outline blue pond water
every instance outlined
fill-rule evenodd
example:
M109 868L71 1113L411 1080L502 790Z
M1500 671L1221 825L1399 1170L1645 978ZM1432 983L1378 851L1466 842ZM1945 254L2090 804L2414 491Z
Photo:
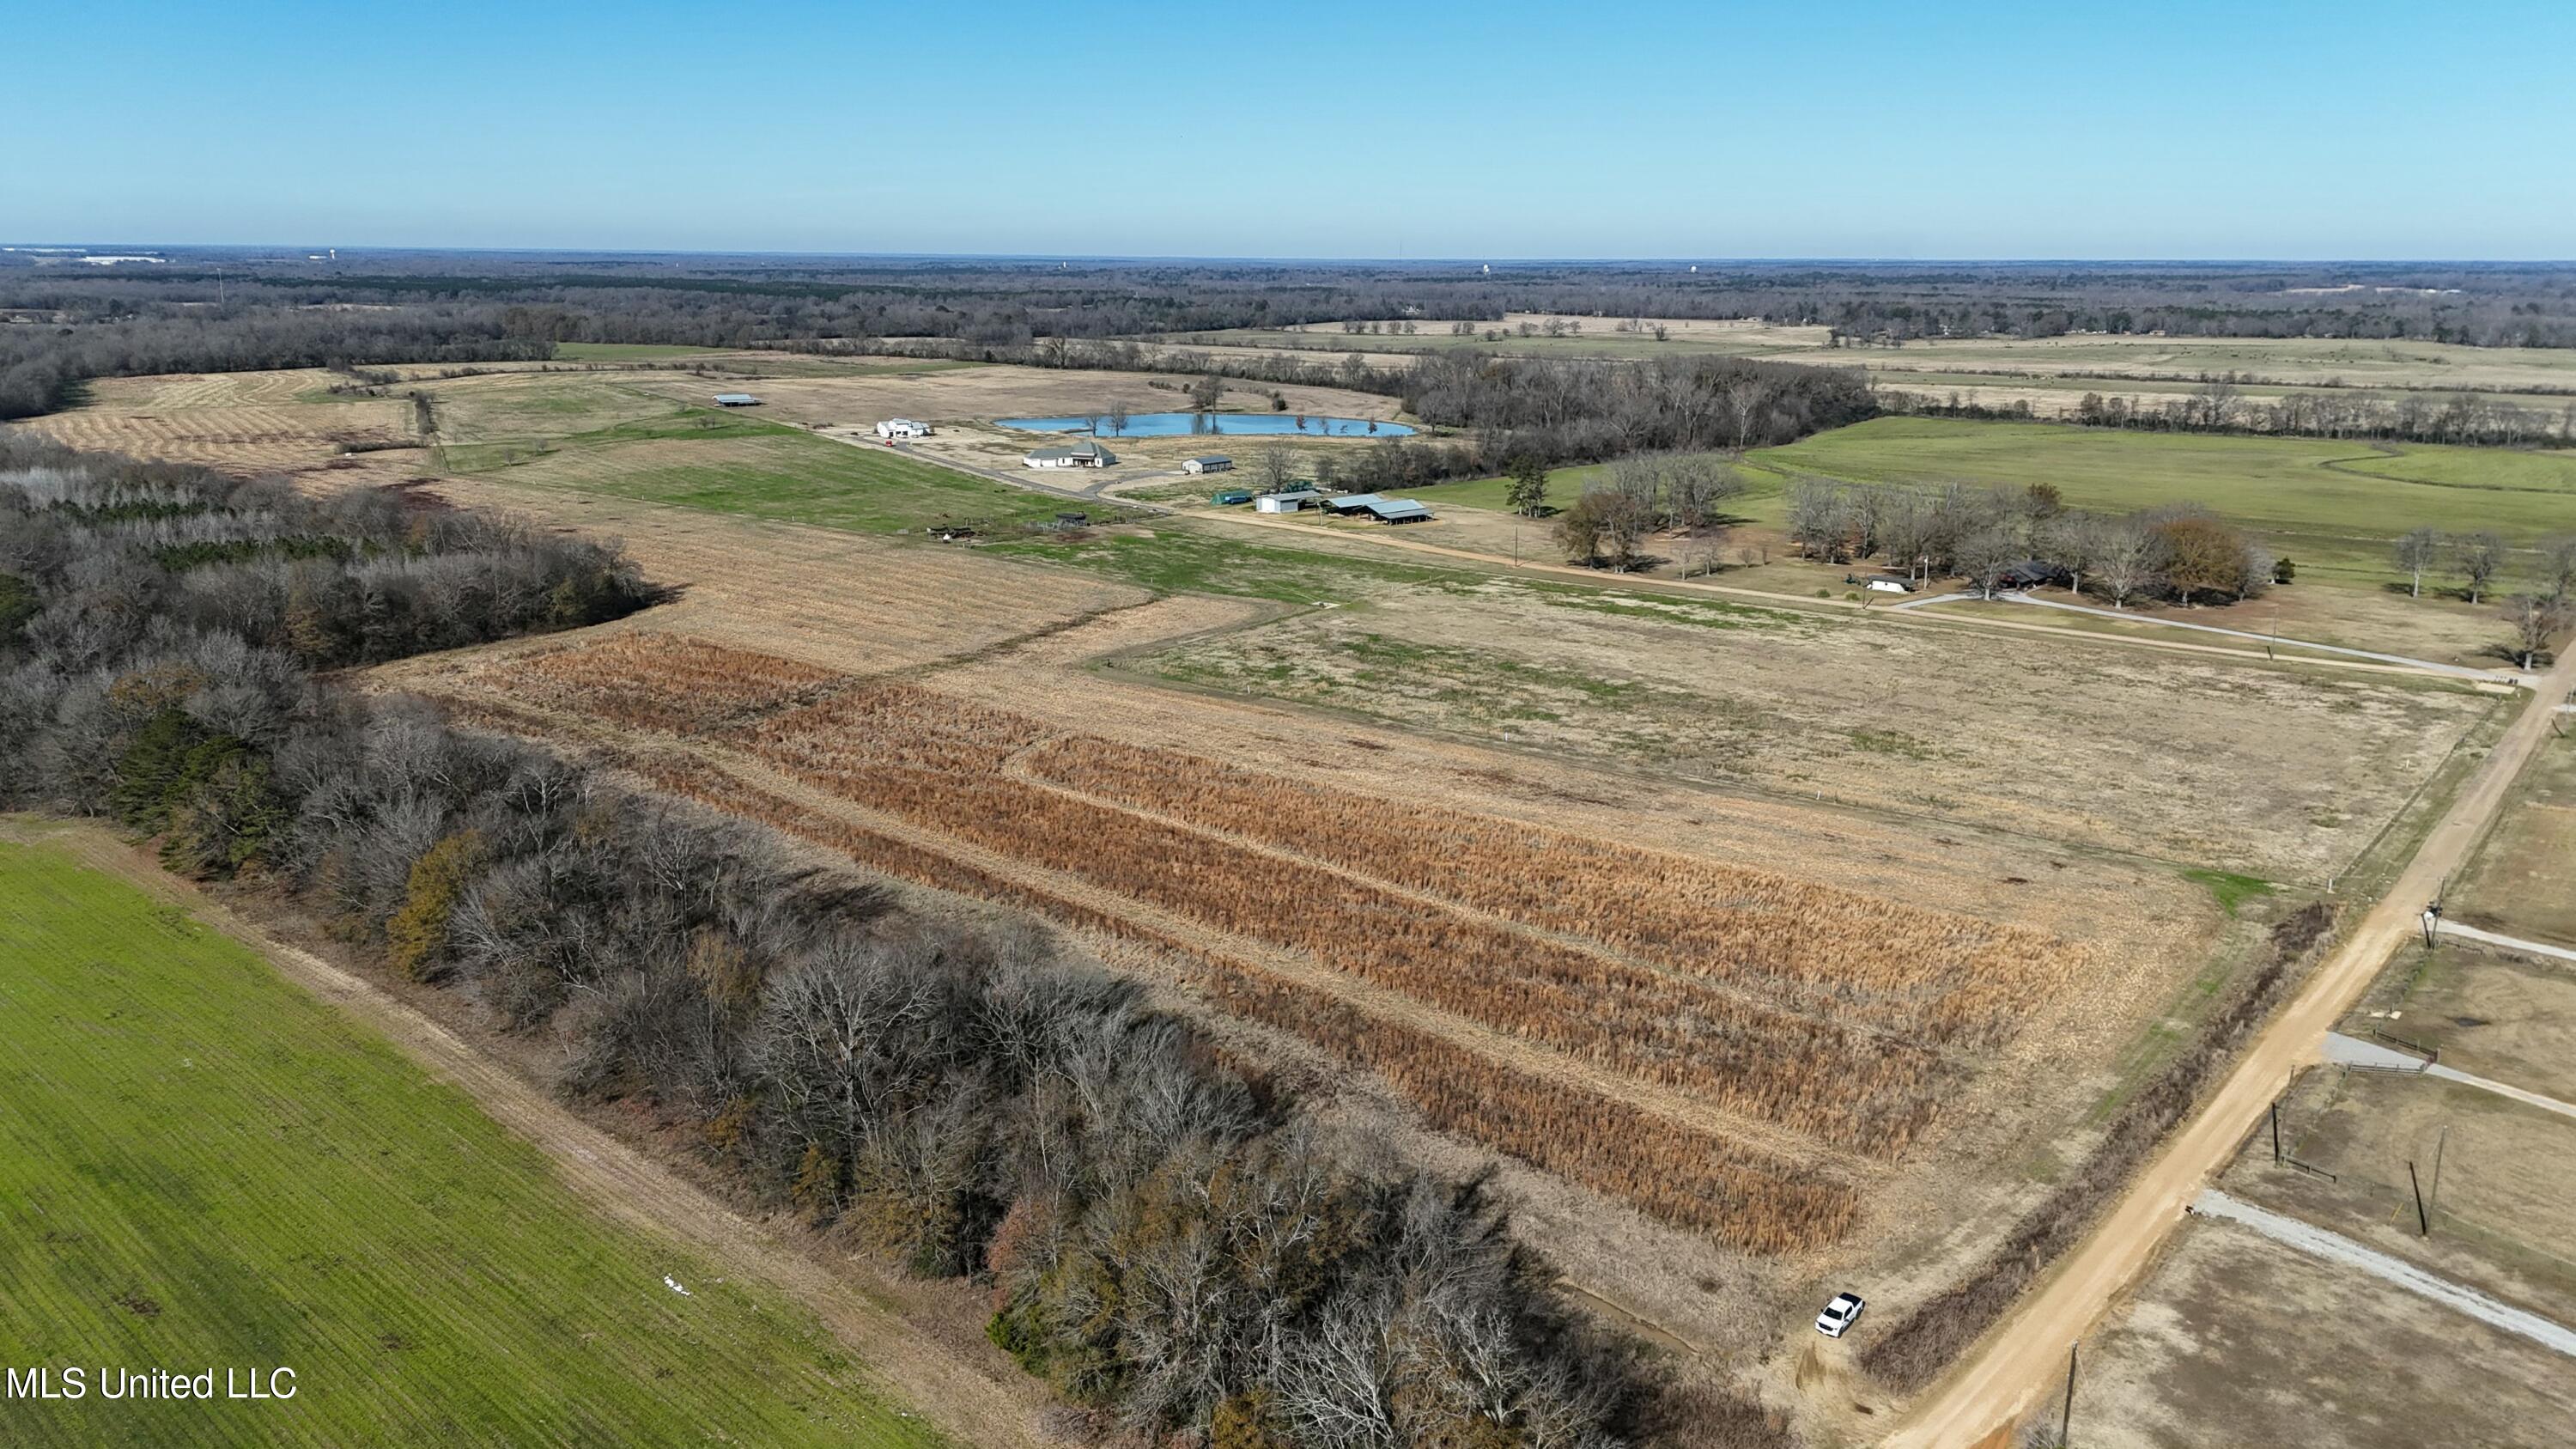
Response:
M1113 430L1105 417L1099 421L1099 437L1292 435L1344 437L1399 437L1413 434L1411 427L1391 422L1285 414L1146 413L1129 415L1123 427ZM1044 432L1090 432L1091 421L1083 417L997 418L999 427Z

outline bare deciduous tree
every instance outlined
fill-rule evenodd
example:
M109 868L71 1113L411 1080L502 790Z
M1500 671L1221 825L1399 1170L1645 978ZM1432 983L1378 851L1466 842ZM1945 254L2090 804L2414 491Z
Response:
M1295 453L1285 442L1273 440L1264 443L1254 453L1252 474L1259 493L1285 492L1295 477Z
M2130 600L2156 586L2159 577L2157 541L2140 520L2124 518L2109 522L2102 530L2093 563L2094 580L2117 608L2124 609Z
M2529 671L2536 668L2539 657L2550 650L2555 639L2576 623L2576 608L2565 598L2552 595L2529 594L2518 597L2507 608L2504 616L2515 633L2515 650L2522 669Z
M2454 545L2454 566L2463 578L2467 599L2472 605L2480 602L2488 584L2500 570L2507 555L2507 546L2502 536L2493 531L2482 530L2459 538Z
M2410 596L2420 598L2423 573L2437 562L2442 545L2442 536L2430 527L2419 527L2401 536L2394 545L2393 554L2397 567L2410 576Z

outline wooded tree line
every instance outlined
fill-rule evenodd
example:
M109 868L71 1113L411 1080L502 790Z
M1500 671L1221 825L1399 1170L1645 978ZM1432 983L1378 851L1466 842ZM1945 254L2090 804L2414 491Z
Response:
M1601 459L1653 450L1741 449L1785 441L1875 415L1867 379L1859 370L1802 366L1702 355L1629 363L1494 357L1470 350L1424 357L1403 375L1402 396L1409 411L1436 425L1478 429L1501 457L1536 456L1551 462Z
M913 914L858 878L796 867L758 830L614 788L592 770L516 742L455 732L419 701L369 699L318 681L311 669L380 636L364 589L315 590L309 631L263 613L247 633L201 582L261 563L164 561L205 539L339 539L299 560L356 579L374 549L433 558L512 558L533 546L507 524L458 514L425 523L349 500L310 505L205 475L106 462L0 441L0 759L0 803L102 815L158 837L173 868L281 892L355 950L473 998L509 1027L562 1041L568 1095L648 1103L747 1193L922 1275L974 1278L990 1292L992 1340L1108 1428L1224 1446L1598 1446L1635 1427L1648 1404L1627 1351L1562 1312L1479 1183L1448 1183L1306 1128L1188 1027L1024 921L971 929ZM626 573L609 551L558 542L528 597L585 596L589 572ZM541 629L570 619L494 608L488 625ZM382 638L388 652L453 642L417 631Z
M2119 607L2148 597L2187 604L2231 601L2259 595L2290 568L2205 507L2181 503L2122 516L2066 508L2056 489L2043 483L2026 489L1873 485L1802 475L1788 484L1786 532L1803 555L1835 564L1882 558L1890 572L1926 579L1957 576L1990 596L2016 564L2035 563Z

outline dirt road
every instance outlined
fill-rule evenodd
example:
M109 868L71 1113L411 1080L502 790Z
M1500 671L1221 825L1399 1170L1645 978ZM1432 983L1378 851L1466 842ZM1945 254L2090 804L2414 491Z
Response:
M258 950L285 976L386 1037L434 1077L467 1093L488 1116L542 1150L566 1183L605 1217L625 1227L680 1242L735 1275L767 1280L812 1309L893 1395L927 1416L960 1442L1037 1449L1052 1445L1034 1429L1045 1395L1034 1379L991 1374L941 1345L857 1280L845 1277L625 1144L577 1117L537 1088L406 1003L318 957L275 940L97 827L49 823L32 827L46 841L165 900L175 901L212 926Z
M2141 1275L2168 1232L2303 1062L2318 1058L2325 1034L2362 994L2394 950L2420 935L2419 913L2497 813L2524 764L2547 738L2556 707L2576 684L2576 649L2550 671L2463 792L2430 831L2405 871L2247 1051L2208 1103L2173 1136L2084 1242L1901 1421L1885 1443L1915 1449L1950 1449L1998 1441L2062 1371L2068 1344L2089 1331L2116 1296Z

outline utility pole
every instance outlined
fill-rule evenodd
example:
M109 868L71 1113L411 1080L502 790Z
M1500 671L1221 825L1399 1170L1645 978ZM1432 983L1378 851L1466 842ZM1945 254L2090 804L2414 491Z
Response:
M2410 1186L2413 1191L2415 1204L2419 1219L2419 1236L2429 1236L2429 1219L2420 1182L2417 1177L2415 1163L2410 1159L2408 1165L2410 1180Z
M2070 1442L2072 1404L2076 1380L2078 1351L2080 1347L2080 1340L2070 1344L2069 1367L2061 1419L2061 1429L2058 1443L2062 1448Z
M2277 1098L2269 1107L2273 1159L2276 1166L2281 1164L2282 1158L2278 1111L2278 1103Z
M2430 1205L2438 1206L2438 1195L2444 1149L2446 1143L2448 1127L2446 1122L2441 1128L2437 1136L2436 1156L2432 1172L2432 1178L2429 1196Z

